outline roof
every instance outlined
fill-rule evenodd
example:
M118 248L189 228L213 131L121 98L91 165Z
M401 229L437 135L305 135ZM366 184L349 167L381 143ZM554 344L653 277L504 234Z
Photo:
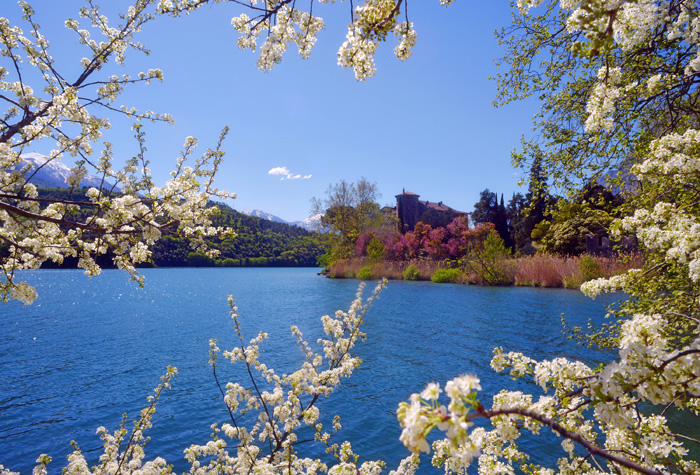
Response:
M441 202L434 202L426 201L420 203L424 204L428 208L438 211L445 212L451 211L455 213L462 214L466 214L466 213L456 210L448 206Z

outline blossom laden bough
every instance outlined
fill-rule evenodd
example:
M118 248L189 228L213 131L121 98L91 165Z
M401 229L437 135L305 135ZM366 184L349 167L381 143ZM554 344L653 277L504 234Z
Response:
M317 41L318 35L326 27L323 19L315 14L316 3L321 4L336 3L331 0L312 0L307 12L292 0L249 0L235 3L248 6L253 16L243 13L233 18L231 24L239 35L237 42L238 48L259 51L258 68L263 71L269 71L281 61L290 44L295 44L301 59L307 59ZM357 6L350 2L350 20L346 37L337 54L339 65L345 68L352 68L358 81L364 81L376 73L374 56L380 43L384 41L390 33L398 39L398 44L394 49L395 56L402 61L410 58L417 39L417 35L407 14L409 0L365 0ZM160 0L158 4L158 13L178 16L191 13L206 4L221 3L220 0ZM448 7L455 0L440 0L440 5ZM261 45L257 45L262 34L266 37ZM404 16L405 21L399 23L400 14Z
M156 18L148 10L154 8L155 0L139 0L122 15L124 23L114 28L91 1L79 11L81 20L68 19L65 26L77 34L80 41L91 53L82 62L82 68L72 80L68 74L59 72L50 52L51 45L34 18L36 14L28 2L19 2L30 37L18 26L14 26L5 18L0 18L0 41L5 64L0 69L0 98L7 108L0 121L0 240L7 248L0 260L0 300L16 299L28 304L35 300L37 293L29 284L17 280L16 271L39 268L46 260L60 264L68 257L77 258L79 267L91 276L99 274L98 257L111 252L115 266L128 272L133 280L144 282L135 267L151 258L150 246L164 233L177 233L188 238L195 249L207 251L205 237L217 235L233 235L232 231L212 226L211 216L218 210L208 205L210 198L226 199L236 196L214 187L214 178L224 154L220 147L229 129L224 129L215 148L207 150L192 166L185 163L192 158L196 141L189 138L170 180L162 187L155 186L146 157L142 120L171 122L170 115L139 111L114 104L127 86L163 79L161 70L153 69L130 76L103 75L102 69L110 60L123 65L129 49L148 52L134 37L143 26ZM104 130L110 128L110 118L96 115L99 108L137 120L134 129L139 152L120 170L114 168L111 144L104 142L98 160L93 157ZM43 199L31 181L38 169L59 161L67 155L79 158L66 180L69 191L69 199ZM36 165L23 161L22 154L38 146L54 147L43 162ZM102 184L85 191L86 200L74 198L89 171L95 171ZM28 68L37 69L44 89L28 85Z

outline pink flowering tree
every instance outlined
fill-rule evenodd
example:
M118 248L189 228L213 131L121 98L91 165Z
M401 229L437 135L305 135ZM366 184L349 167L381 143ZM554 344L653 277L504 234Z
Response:
M468 216L459 216L446 226L447 233L444 245L445 251L451 259L458 259L466 255L469 229L469 221Z
M429 239L429 235L433 228L428 224L417 222L413 230L404 234L406 254L408 259L415 259L427 256L426 243Z
M447 235L447 230L443 227L438 227L430 230L424 240L424 247L430 259L438 261L448 258L448 256L444 248L444 242Z

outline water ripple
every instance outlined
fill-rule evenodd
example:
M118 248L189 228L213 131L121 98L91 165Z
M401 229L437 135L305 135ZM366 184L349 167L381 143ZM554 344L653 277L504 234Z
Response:
M12 303L1 306L0 375L0 464L28 475L41 452L54 456L49 472L57 475L71 449L68 442L75 439L93 465L99 456L101 444L94 431L101 425L115 431L127 411L129 421L137 416L168 364L179 368L173 389L165 392L156 414L147 453L161 455L180 472L186 470L182 450L190 443L206 443L212 422L224 423L228 417L208 364L208 338L218 338L220 348L230 348L236 343L225 297L233 292L239 307L244 331L250 338L263 328L271 336L264 346L262 359L280 372L290 371L303 360L288 327L297 323L311 343L323 335L319 317L348 307L356 292L357 282L319 278L314 269L145 269L146 287L141 290L118 271L105 271L95 279L87 279L80 271L46 270L21 275L37 287L40 297L33 307ZM398 440L400 432L395 413L397 405L431 381L443 382L464 372L480 374L486 399L502 387L532 389L528 384L493 374L489 366L493 348L499 346L538 358L566 355L573 358L601 358L567 340L561 332L560 313L565 312L572 325L585 325L589 316L600 322L607 301L592 301L573 291L513 288L505 289L431 284L422 282L392 282L368 315L365 328L370 338L356 350L364 361L359 371L319 406L342 415L343 433L363 459L385 458L392 469L408 453ZM217 371L222 382L242 378L242 369L223 363ZM545 459L558 444L554 438L548 448L524 440L524 445ZM304 444L309 456L324 457L323 451ZM434 473L428 463L421 473Z

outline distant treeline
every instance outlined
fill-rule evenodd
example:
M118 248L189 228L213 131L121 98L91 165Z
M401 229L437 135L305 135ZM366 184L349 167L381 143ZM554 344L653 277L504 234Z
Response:
M152 246L152 254L151 265L158 267L249 266L267 266L292 267L317 266L319 257L326 251L318 233L308 231L300 227L271 221L241 214L225 204L215 203L221 213L213 218L214 225L234 228L237 235L233 238L220 239L214 238L209 241L212 248L219 250L220 255L213 259L201 253L194 252L185 238L177 235L165 235ZM69 195L69 190L62 188L39 188L39 198L55 200L90 201L85 195L86 188L75 190ZM105 268L113 267L110 256L104 256L97 261ZM61 267L77 267L77 259L67 259ZM74 216L74 219L84 220L88 217L86 212L84 216ZM57 267L49 262L45 267Z

